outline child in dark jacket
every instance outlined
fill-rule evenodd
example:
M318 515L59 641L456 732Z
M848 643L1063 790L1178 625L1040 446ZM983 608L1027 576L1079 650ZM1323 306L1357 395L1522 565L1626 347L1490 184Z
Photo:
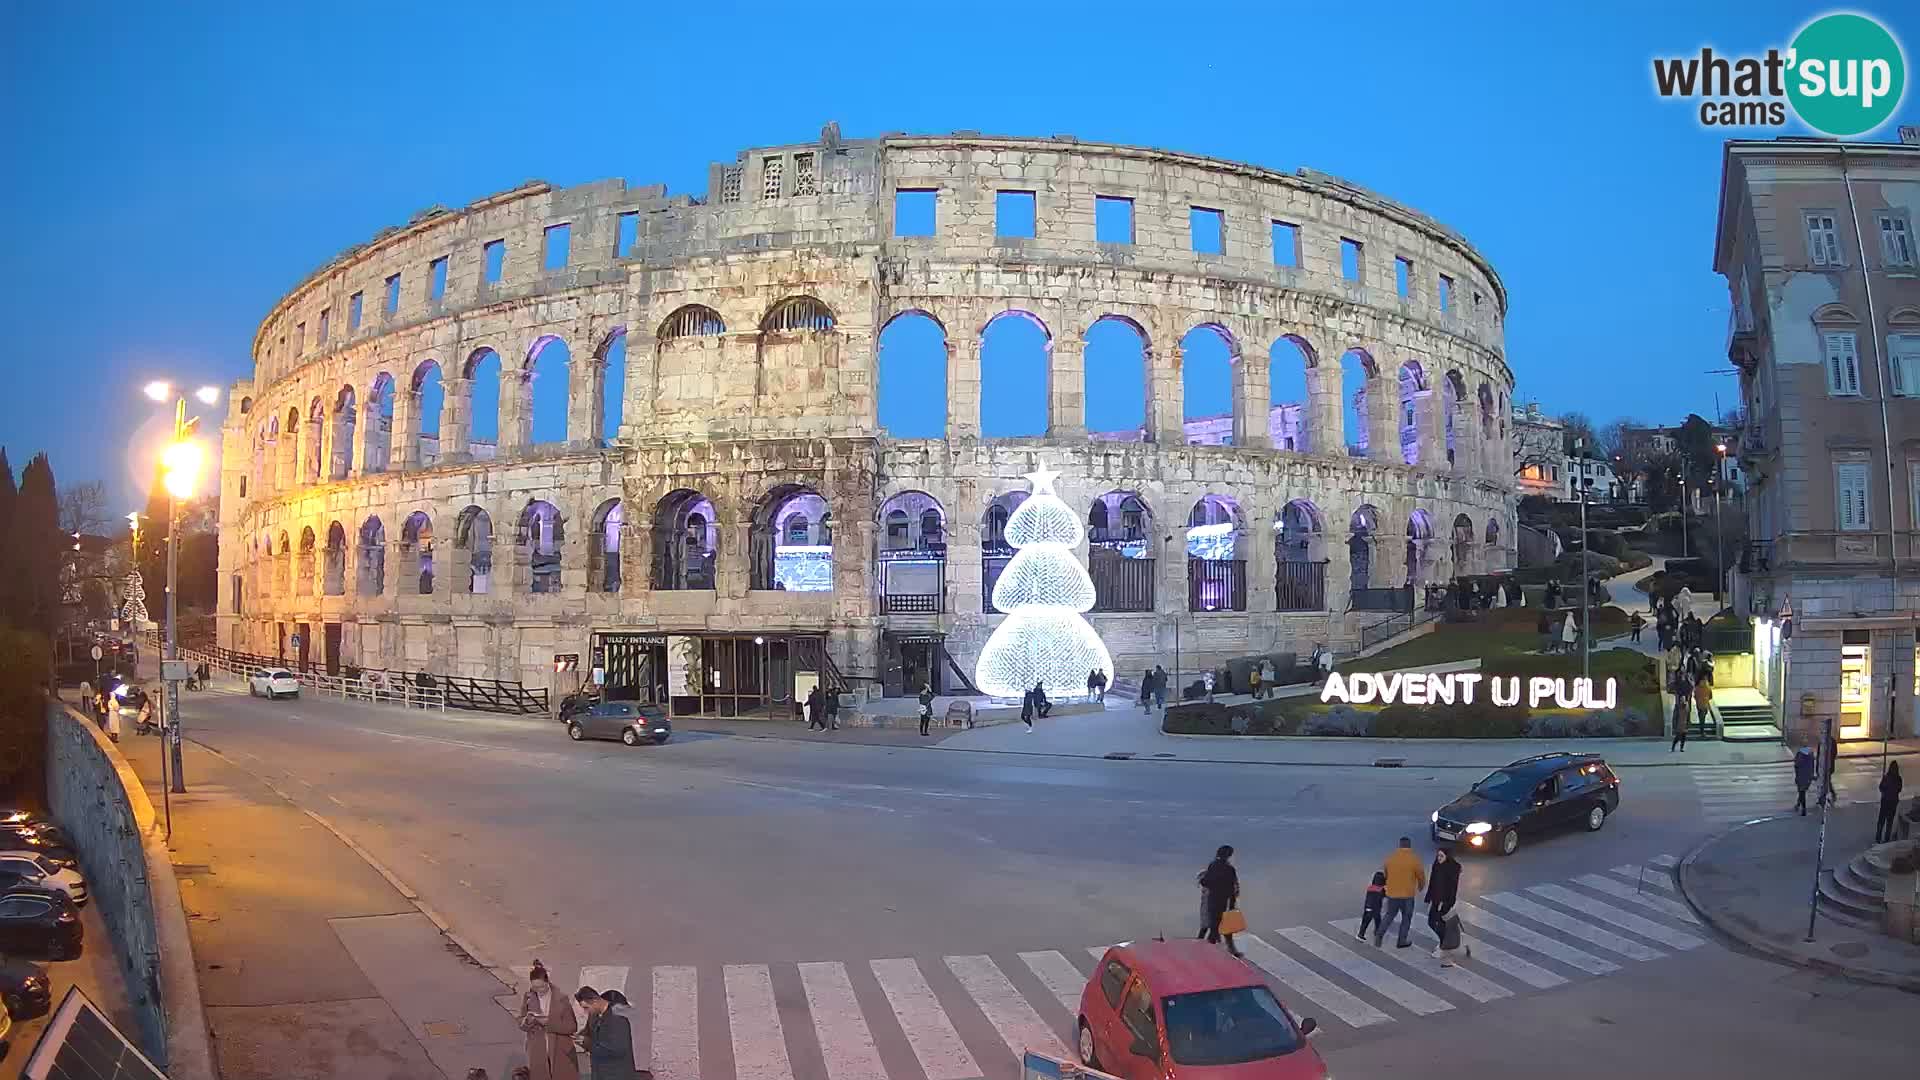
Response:
M1375 873L1365 895L1363 914L1357 937L1362 940L1366 938L1370 927L1380 924L1385 897L1386 874L1382 871Z

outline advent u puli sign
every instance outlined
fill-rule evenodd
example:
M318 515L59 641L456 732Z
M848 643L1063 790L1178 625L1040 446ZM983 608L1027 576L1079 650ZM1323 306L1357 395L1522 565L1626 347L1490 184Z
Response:
M1497 707L1518 706L1524 697L1528 708L1538 708L1549 703L1563 709L1613 709L1617 702L1616 679L1604 679L1604 695L1597 694L1593 679L1582 677L1569 678L1505 676L1489 676L1476 672L1429 673L1425 672L1357 673L1346 675L1330 674L1319 696L1322 703L1435 705L1472 704L1484 681L1487 700Z

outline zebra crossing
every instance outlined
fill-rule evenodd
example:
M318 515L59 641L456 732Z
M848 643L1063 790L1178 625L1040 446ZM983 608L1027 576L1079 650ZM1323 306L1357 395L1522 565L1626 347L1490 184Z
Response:
M579 968L579 984L622 991L631 1001L636 1054L662 1080L970 1080L1017 1077L1023 1049L1070 1055L1081 992L1108 946L995 954L639 969L603 964ZM1444 969L1431 954L1432 936L1421 926L1412 949L1376 948L1357 937L1358 919L1255 930L1236 941L1297 1015L1313 1015L1331 1033L1387 1026L1548 990L1699 948L1708 942L1692 912L1680 901L1671 876L1676 858L1661 855L1646 862L1481 896L1459 905L1472 955Z
M1703 820L1716 825L1734 824L1791 812L1798 796L1791 762L1738 768L1730 767L1696 766L1689 769L1697 795ZM1878 758L1840 758L1833 773L1836 796L1841 802L1870 801L1875 798L1881 769ZM1821 788L1817 776L1809 792L1810 809Z

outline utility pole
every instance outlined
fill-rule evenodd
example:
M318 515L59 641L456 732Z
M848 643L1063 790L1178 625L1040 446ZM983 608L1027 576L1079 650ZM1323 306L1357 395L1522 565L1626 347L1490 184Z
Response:
M1581 476L1576 477L1574 481L1580 509L1582 556L1581 560L1582 572L1582 659L1583 677L1590 679L1590 659L1592 639L1590 604L1592 588L1589 566L1589 540L1587 514L1587 502L1590 494L1591 478L1584 475L1584 467ZM1575 440L1575 449L1580 461L1584 464L1584 438Z

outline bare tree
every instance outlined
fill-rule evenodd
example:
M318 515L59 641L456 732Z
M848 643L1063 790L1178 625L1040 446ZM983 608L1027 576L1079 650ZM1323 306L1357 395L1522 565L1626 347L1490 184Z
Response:
M72 486L60 492L58 499L58 516L61 530L67 533L100 534L108 524L106 492L103 483L96 481Z
M1601 427L1595 436L1600 450L1611 456L1624 456L1626 451L1626 432L1630 429L1644 427L1637 419L1629 417L1621 417Z
M1571 454L1575 451L1576 440L1584 440L1584 446L1589 452L1597 449L1596 435L1593 423L1583 412L1572 411L1561 415L1558 419L1562 426L1564 446L1567 453Z

